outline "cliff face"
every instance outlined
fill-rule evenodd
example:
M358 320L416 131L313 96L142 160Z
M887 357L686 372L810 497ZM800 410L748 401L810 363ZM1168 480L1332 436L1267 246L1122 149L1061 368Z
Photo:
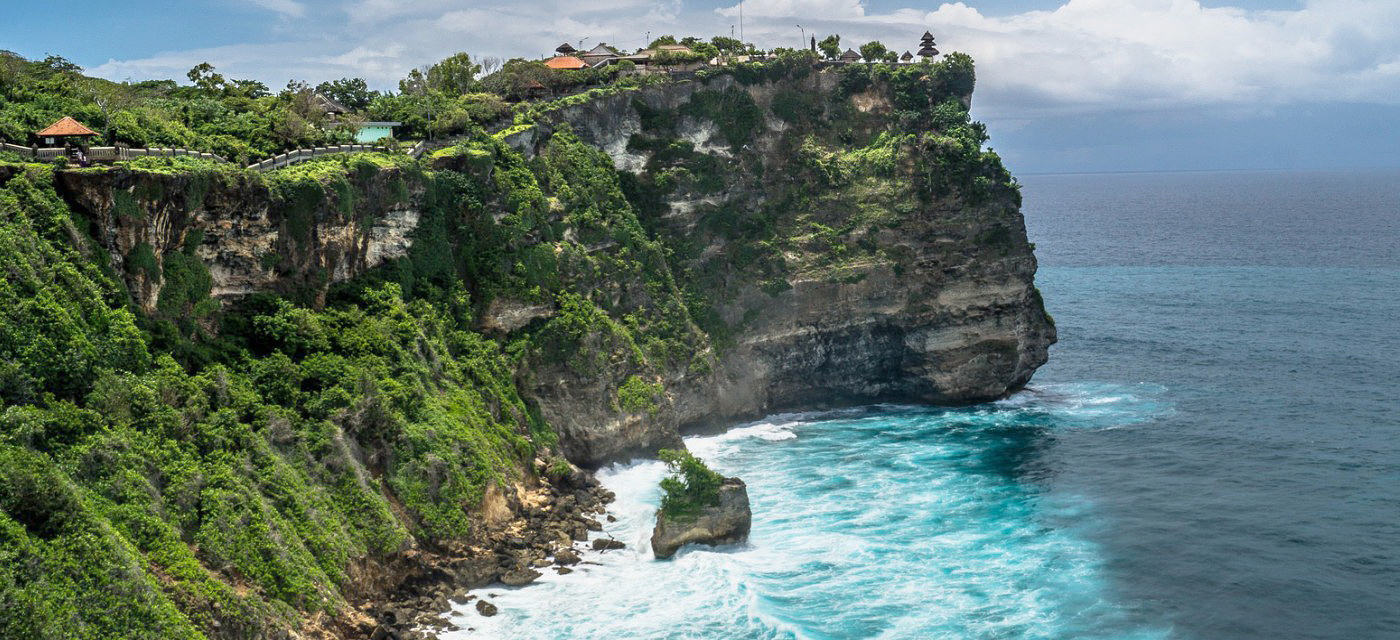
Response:
M1056 334L1034 286L1035 258L1026 238L1017 188L994 155L981 151L982 129L966 118L971 96L971 69L882 75L859 65L841 69L795 69L748 78L730 75L621 93L550 112L535 127L510 135L496 149L441 154L433 169L463 175L476 185L468 207L429 193L431 180L401 167L348 171L348 190L305 177L268 184L244 178L65 172L58 181L66 197L87 213L139 306L149 313L159 305L166 255L190 251L208 269L212 296L229 300L257 290L309 293L320 304L329 285L410 256L425 207L434 204L471 221L451 233L491 236L516 223L504 176L529 166L548 201L535 229L501 240L507 262L551 250L550 274L510 286L482 286L487 275L468 273L479 330L507 339L537 339L568 316L541 286L583 292L585 327L549 353L531 350L518 372L521 390L560 437L559 448L571 461L592 466L679 445L680 432L726 425L772 412L881 402L964 403L995 399L1024 385L1045 359ZM579 160L578 139L605 152L612 172ZM630 409L618 400L629 382L656 391ZM436 240L477 252L488 239L457 237ZM616 232L636 220L654 240L651 244ZM589 220L576 211L602 201L613 212ZM154 268L132 266L144 246L154 249ZM576 181L587 171L589 186L558 186L550 171ZM681 354L641 348L655 338ZM305 187L319 194L314 206L300 201ZM619 267L640 259L642 269Z
M220 300L261 291L286 293L304 287L320 295L329 283L347 280L389 260L405 256L411 243L407 235L417 226L423 188L396 168L375 169L345 178L360 198L343 198L350 190L327 189L328 197L311 207L292 198L276 198L276 187L308 187L319 196L324 187L313 178L269 184L250 175L212 172L68 171L57 174L58 192L89 218L96 241L109 253L112 266L121 274L136 305L148 315L157 312L167 280L167 256L183 253L196 258L208 275L209 294Z
M771 412L879 402L964 403L997 398L1025 384L1045 359L1056 334L1033 283L1036 263L1019 210L1019 193L996 161L947 132L975 124L936 111L969 104L970 94L951 91L934 79L852 81L834 71L745 84L727 76L707 83L676 85L600 100L561 111L531 139L545 139L549 128L566 126L611 155L640 217L673 252L672 268L684 287L705 301L691 309L717 345L712 370L673 372L667 382L679 429L713 427ZM922 93L939 122L910 115L909 95ZM578 435L585 440L628 438L630 434L588 429Z

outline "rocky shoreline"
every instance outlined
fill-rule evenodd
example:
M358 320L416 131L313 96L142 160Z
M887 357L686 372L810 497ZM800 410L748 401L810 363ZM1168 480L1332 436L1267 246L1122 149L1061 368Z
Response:
M330 625L340 637L363 637L375 640L428 640L442 633L462 630L463 620L449 621L452 612L470 606L482 617L498 613L488 586L520 587L535 581L545 570L567 575L590 554L625 548L625 543L604 536L589 541L590 535L603 529L598 517L612 522L605 510L615 497L590 472L573 467L567 475L541 475L535 488L516 487L514 494L487 500L483 519L492 525L469 544L433 550L411 550L399 555L396 584L377 594L368 594L338 622Z

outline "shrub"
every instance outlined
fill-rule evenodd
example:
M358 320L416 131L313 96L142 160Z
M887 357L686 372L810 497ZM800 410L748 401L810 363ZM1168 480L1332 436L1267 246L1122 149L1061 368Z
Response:
M632 375L620 386L617 392L618 404L623 411L631 413L644 412L654 415L659 410L658 399L664 391L664 386L661 382L648 383L637 375Z
M663 491L660 509L662 514L669 517L695 517L701 509L719 505L719 490L724 480L723 476L707 467L704 462L687 451L664 449L658 452L658 457L666 464L671 475L661 480L660 486Z

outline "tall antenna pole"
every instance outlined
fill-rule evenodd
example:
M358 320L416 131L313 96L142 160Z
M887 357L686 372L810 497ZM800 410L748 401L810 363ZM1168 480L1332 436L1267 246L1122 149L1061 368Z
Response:
M739 16L740 40L742 44L744 41L743 14L743 0L740 0L739 5Z

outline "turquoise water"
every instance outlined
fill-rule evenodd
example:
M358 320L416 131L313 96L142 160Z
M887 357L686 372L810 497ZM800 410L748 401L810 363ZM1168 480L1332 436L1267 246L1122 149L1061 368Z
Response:
M629 549L588 556L578 572L519 589L485 589L501 614L485 619L469 611L453 620L465 628L444 638L1400 638L1400 427L1392 382L1400 351L1400 174L1253 173L1032 176L1024 179L1027 223L1043 267L1037 279L1062 338L1028 390L996 403L956 410L883 406L825 414L780 416L686 442L717 469L747 480L756 518L749 544L723 549L686 549L671 563L652 560L647 545L662 468L652 461L608 468L600 476L619 495L608 531Z
M1131 429L1173 410L1156 386L1056 385L990 406L946 411L893 406L809 416L779 416L717 436L688 439L688 446L718 470L746 478L755 517L749 544L720 551L686 548L670 563L652 560L647 544L663 468L652 462L608 469L601 478L619 494L610 531L630 548L594 556L599 565L581 567L581 573L548 578L546 584L501 593L497 618L468 618L478 631L468 637L533 638L812 638L886 637L1163 638L1167 627L1142 620L1113 600L1104 583L1102 556L1093 542L1075 530L1091 505L1080 496L1054 494L1034 478L1052 473L1038 466L1034 450L1059 429Z

